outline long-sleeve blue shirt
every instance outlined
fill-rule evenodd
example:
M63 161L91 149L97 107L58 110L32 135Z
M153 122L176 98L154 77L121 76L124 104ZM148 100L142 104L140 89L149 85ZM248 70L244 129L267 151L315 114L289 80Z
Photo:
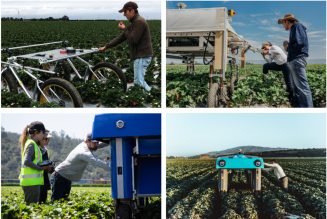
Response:
M300 23L294 23L291 28L290 31L289 41L288 50L288 55L287 59L289 62L299 57L309 57L308 52L309 48L307 35L306 31L306 27Z

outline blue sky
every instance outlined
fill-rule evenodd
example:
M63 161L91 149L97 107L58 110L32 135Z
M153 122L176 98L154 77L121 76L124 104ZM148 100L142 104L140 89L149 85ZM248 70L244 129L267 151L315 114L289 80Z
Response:
M288 32L283 29L282 26L277 24L277 19L282 18L285 14L290 13L294 14L298 19L302 23L306 26L309 40L309 51L310 59L326 59L326 1L321 1L319 2L313 1L254 1L250 2L246 1L240 1L236 2L230 1L222 1L218 2L212 1L171 1L167 2L167 9L175 8L178 2L185 2L188 8L199 8L222 7L226 7L229 9L234 9L236 13L232 20L232 25L238 34L243 36L244 38L257 45L261 45L262 41L269 41L277 45L282 46L282 42L288 39ZM254 60L263 59L258 55L251 52L247 54L249 59Z
M296 113L280 113L274 114L266 113L262 114L258 113L230 113L226 114L222 113L212 114L190 114L167 114L167 156L189 156L214 151L222 150L238 146L253 145L257 146L276 147L299 148L326 147L326 114L308 113L304 114Z

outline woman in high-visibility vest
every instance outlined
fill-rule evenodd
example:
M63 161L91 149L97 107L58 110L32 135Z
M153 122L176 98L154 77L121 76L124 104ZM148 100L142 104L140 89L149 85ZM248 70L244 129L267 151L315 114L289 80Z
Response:
M20 176L19 174L20 184L24 190L25 201L27 204L39 202L40 192L41 187L44 183L43 170L50 170L50 166L41 167L37 165L42 162L42 155L41 151L39 147L40 142L45 136L45 132L49 132L45 128L42 122L35 121L25 127L21 136L20 137L21 152L22 158Z

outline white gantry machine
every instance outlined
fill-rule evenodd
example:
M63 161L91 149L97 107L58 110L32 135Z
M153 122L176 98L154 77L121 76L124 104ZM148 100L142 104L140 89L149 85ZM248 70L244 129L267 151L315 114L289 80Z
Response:
M237 34L231 24L232 18L235 14L235 10L229 10L224 7L219 8L208 8L186 9L168 9L166 17L167 21L166 24L167 28L166 33L166 46L167 58L171 58L182 59L187 65L187 71L194 72L194 62L195 58L203 58L204 64L210 64L210 70L209 75L210 79L208 101L208 107L213 107L224 106L228 98L227 94L227 90L224 84L226 77L227 65L230 65L230 74L228 76L230 91L233 91L238 79L238 67L236 63L239 59L241 68L245 66L245 55L248 50L255 52L259 51L241 36Z

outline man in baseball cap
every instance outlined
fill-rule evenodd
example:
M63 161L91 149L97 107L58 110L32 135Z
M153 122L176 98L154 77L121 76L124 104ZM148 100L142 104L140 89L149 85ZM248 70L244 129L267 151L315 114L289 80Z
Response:
M132 9L137 10L138 6L135 2L127 2L127 4L126 2L121 10L119 10L119 13L121 13L125 11L125 10L129 10Z
M108 43L104 46L99 48L100 53L105 51L105 50L116 46L121 43L125 41L128 43L130 52L130 57L133 61L134 73L134 85L139 85L147 91L151 91L151 87L147 84L144 78L147 69L152 59L153 53L152 45L151 40L150 29L145 19L139 15L138 10L138 5L134 2L127 2L119 12L124 14L130 23L127 27L122 21L119 22L118 27L122 32L119 36L113 39Z
M288 54L287 58L290 68L290 72L292 83L294 87L294 94L293 98L295 107L313 107L312 95L307 78L306 73L306 68L309 49L306 27L302 24L299 21L293 14L286 14L285 16L277 21L278 24L282 24L285 30L290 31L289 40L287 50Z
M103 143L99 144L99 142L95 140L92 140L92 133L88 133L85 138L83 142L76 146L68 155L66 159L55 168L55 172L53 175L53 179L52 194L51 201L58 200L62 198L67 199L70 193L71 189L71 185L73 181L78 181L81 179L86 167L90 164L94 166L101 167L109 172L111 170L109 160L104 161L97 158L93 151L110 145Z

